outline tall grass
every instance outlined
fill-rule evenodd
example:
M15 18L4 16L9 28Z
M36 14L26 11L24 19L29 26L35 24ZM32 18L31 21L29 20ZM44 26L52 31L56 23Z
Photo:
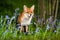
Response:
M6 23L6 19L4 18L3 20L5 20L1 23L0 21L1 26L0 24L0 40L60 40L60 28L57 28L57 32L53 32L46 29L43 30L43 29L39 27L39 29L36 33L36 28L33 28L36 26L37 28L38 24L33 25L35 24L33 24L29 25L29 31L28 35L24 34L25 33L20 33L19 30L16 29L16 27L15 23L11 23L7 25ZM60 23L60 21L58 24L59 27ZM2 19L0 17L0 19L1 21ZM52 29L51 28L51 30L52 30ZM33 32L33 33L32 34L32 32Z

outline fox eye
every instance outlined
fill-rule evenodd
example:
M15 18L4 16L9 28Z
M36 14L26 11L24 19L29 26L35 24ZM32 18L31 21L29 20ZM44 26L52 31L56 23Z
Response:
M25 12L28 13L30 12Z
M31 11L31 13L32 13L32 12Z

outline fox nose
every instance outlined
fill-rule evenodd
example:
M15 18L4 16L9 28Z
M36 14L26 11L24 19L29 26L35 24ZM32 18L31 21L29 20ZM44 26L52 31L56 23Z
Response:
M28 16L31 17L31 14Z
M31 14L30 15L31 17Z

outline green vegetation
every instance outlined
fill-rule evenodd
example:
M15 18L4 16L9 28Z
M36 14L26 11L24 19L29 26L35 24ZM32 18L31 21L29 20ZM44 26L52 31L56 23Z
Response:
M0 15L5 15L3 16L7 15L12 16L16 8L17 8L21 9L19 10L20 14L23 10L23 5L28 5L26 6L30 7L33 5L37 5L35 6L36 8L36 14L37 12L38 7L37 9L38 5L38 1L36 0L0 0Z
M19 30L16 29L15 23L12 24L12 23L8 25L6 25L6 19L4 19L5 21L4 21L2 26L0 25L1 28L0 28L0 40L60 40L60 28L59 29L57 29L57 32L52 32L52 29L51 30L48 30L46 28L44 30L43 29L39 27L39 32L34 32L35 30L32 30L32 27L33 29L36 29L36 28L34 28L34 26L33 26L34 24L31 24L29 28L29 33L27 35L24 33L20 33ZM37 26L40 26L37 24L35 26L37 27ZM60 22L57 24L60 25ZM33 34L31 32L34 32ZM45 26L44 27L45 27ZM31 30L30 29L31 29Z

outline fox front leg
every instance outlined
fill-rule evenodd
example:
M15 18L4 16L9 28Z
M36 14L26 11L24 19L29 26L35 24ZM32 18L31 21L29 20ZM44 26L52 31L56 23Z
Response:
M28 26L26 24L26 32L28 32Z

